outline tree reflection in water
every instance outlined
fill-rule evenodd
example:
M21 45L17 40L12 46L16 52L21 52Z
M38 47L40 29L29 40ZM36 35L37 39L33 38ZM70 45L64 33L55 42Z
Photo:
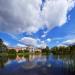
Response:
M0 56L0 68L4 68L5 63L8 61L8 57L6 56Z
M52 73L52 75L56 75L56 73L59 75L61 74L61 75L65 75L64 73L66 73L67 72L67 75L73 75L69 73L74 73L75 70L75 55L53 55L53 54L50 54L50 55L42 55L41 53L40 55L34 55L34 54L31 54L31 55L23 55L23 56L19 56L17 55L17 56L13 56L11 55L11 56L0 56L0 68L5 68L6 66L5 65L6 63L8 63L9 60L11 61L11 63L7 64L8 65L11 64L10 66L12 66L17 69L16 70L13 75L16 75L16 72L18 75L21 75L22 74L22 75L25 75L25 74L23 74L23 71L24 71L24 73L27 73L27 75L32 75L32 74L29 74L29 72L34 71L36 72L37 70L38 74L37 75L50 75L50 73ZM12 62L14 60L17 63L18 68L17 67L15 67L15 65L12 65L11 63L14 63ZM0 71L0 73L3 71ZM11 69L11 70L13 70ZM19 73L19 72L21 72ZM22 73L20 74L20 73ZM39 73L41 73L39 74ZM9 68L10 69L10 68ZM27 72L28 72L28 73ZM62 73L63 73L63 74ZM11 75L12 75L12 74Z

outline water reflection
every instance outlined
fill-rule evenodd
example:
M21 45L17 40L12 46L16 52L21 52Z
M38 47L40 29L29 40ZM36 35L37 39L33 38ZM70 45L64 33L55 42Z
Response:
M28 55L18 56L19 55L15 56L12 55L8 56L0 56L0 75L73 75L75 70L75 55L54 55L52 54L48 55L44 55L40 54L38 55L30 54L32 55Z
M0 56L0 68L4 68L4 64L8 61L8 57L4 56Z

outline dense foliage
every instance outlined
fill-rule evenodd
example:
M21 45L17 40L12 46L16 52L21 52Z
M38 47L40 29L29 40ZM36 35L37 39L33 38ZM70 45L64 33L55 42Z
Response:
M47 46L46 48L42 49L40 49L42 54L51 54L49 53L58 54L75 54L75 45L72 45L68 46L64 47L66 46L62 46L50 48ZM0 39L0 53L8 53L9 55L12 54L16 55L17 54L24 54L22 55L27 54L31 53L30 52L29 50L19 50L17 53L15 49L8 49L6 45L4 44L2 39ZM41 52L35 51L33 52L36 54L40 53Z

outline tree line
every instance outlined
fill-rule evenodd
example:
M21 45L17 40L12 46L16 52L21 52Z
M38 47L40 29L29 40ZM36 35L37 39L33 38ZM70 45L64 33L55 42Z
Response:
M41 53L44 54L51 54L49 53L58 54L74 54L75 52L75 45L71 45L66 47L64 46L62 46L50 48L47 46L46 48L42 49L41 48ZM29 50L19 50L17 53L15 49L8 49L8 47L4 44L2 39L0 39L0 53L5 53L17 55L15 54L29 54ZM36 50L35 54L39 54L38 50L37 52Z

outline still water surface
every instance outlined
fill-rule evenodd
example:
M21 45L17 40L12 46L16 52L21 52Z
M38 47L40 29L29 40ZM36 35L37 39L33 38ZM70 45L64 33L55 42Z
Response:
M0 56L0 75L75 75L74 73L75 69L75 55L55 55L51 54L49 55L45 55L39 54L41 55L34 55L20 56L8 56L10 57L4 56Z

